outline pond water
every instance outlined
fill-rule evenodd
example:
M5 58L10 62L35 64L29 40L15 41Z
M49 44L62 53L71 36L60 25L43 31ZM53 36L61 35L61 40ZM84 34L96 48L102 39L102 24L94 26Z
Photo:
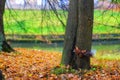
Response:
M48 43L33 42L12 42L10 43L12 47L23 48L36 49L49 51L53 51L62 52L63 48L63 42L55 43L48 44ZM98 51L106 52L110 52L114 51L115 52L116 51L120 53L120 43L115 44L111 44L107 43L109 44L97 43L93 42L92 49L94 51L100 52Z

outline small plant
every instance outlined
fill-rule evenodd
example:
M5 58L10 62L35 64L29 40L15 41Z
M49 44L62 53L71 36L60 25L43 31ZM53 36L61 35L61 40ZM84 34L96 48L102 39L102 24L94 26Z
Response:
M63 66L57 66L52 69L51 72L52 73L57 75L61 74L70 73L75 73L75 70L73 69L69 66L65 66L61 65Z
M120 1L120 0L112 0L112 3L116 3L117 4L118 3L119 5Z

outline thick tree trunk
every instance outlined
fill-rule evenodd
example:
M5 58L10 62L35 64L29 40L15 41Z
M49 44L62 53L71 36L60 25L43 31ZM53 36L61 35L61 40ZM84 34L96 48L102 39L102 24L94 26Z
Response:
M1 0L0 3L0 51L2 51L9 52L14 51L8 44L6 41L4 31L4 29L3 16L5 8L5 4L6 0Z
M70 0L70 4L69 9L68 17L66 29L65 36L64 48L62 58L62 64L69 65L70 64L74 54L73 52L76 40L76 35L77 29L78 23L77 25L78 21L78 14L77 16L78 12L77 14L78 10L77 8L79 7L75 6L78 4L78 0Z
M70 0L70 9L69 11L67 24L65 36L65 40L63 53L62 60L62 64L69 65L70 65L74 68L77 69L81 68L82 69L89 69L90 67L90 58L89 54L90 55L92 39L92 35L93 21L93 1L95 0ZM75 48L76 46L77 48L77 49ZM84 51L85 50L87 51Z
M93 4L94 4L93 0L79 0L79 19L77 32L77 36L76 45L79 49L83 50L87 50L89 53L91 50L92 40L92 36L93 22L93 8L94 8ZM79 58L81 57L78 57L79 62L77 62L77 66L83 69L89 69L90 65L90 57L88 56L82 56L84 57Z

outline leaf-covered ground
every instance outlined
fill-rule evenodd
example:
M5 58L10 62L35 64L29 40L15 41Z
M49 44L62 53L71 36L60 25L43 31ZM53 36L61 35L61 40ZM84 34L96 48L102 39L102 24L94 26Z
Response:
M6 53L0 52L0 70L2 70L6 80L120 80L120 60L107 60L92 58L91 61L91 65L92 65L90 70L88 72L87 70L81 71L83 70L76 71L72 69L68 69L70 68L68 67L59 66L61 58L61 54L57 52L51 52L38 50L34 50L18 48L15 50L19 51L15 53Z

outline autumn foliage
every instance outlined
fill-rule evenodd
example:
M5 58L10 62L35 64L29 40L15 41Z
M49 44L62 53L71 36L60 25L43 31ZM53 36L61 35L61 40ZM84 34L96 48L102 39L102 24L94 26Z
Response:
M61 53L57 52L52 52L37 50L32 50L28 49L16 48L17 52L13 53L6 53L0 52L0 71L1 69L4 75L6 80L120 80L120 60L104 60L92 58L91 62L92 64L90 65L92 65L90 70L82 70L80 69L76 71L77 70L74 70L68 66L59 65L61 60Z

